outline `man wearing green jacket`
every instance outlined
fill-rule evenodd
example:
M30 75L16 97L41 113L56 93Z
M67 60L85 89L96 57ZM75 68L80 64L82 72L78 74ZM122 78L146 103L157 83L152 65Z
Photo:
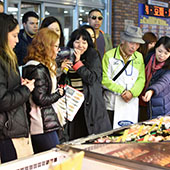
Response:
M114 124L114 128L127 125L134 123L137 123L138 117L138 97L143 89L145 82L145 69L142 54L136 51L140 45L144 43L142 37L142 33L140 28L132 25L129 25L121 35L121 42L119 46L105 53L102 63L103 71L103 78L102 83L105 90L104 95L106 106L112 124ZM116 75L118 79L114 79ZM120 75L119 73L123 70Z

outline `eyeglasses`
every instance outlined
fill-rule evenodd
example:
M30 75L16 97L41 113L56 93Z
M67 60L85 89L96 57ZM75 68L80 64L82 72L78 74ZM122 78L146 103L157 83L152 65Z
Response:
M96 17L98 16L91 16L89 17L93 20L96 20L98 18L99 21L103 20L103 17L102 16Z

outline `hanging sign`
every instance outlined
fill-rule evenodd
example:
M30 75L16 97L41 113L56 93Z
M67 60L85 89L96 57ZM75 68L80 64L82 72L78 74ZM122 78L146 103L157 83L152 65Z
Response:
M153 5L144 5L144 15L147 15L161 17L170 17L170 9L168 8L161 7Z

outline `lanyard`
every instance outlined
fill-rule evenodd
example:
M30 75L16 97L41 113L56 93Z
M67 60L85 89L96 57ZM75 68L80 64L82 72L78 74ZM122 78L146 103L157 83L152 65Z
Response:
M125 72L126 76L132 76L133 70L133 60L129 61L132 62L131 69L132 70L128 73L126 69L125 68ZM122 63L124 66L123 60Z

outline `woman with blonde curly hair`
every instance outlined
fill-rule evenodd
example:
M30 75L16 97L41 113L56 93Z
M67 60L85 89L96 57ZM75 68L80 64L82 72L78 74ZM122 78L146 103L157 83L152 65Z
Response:
M32 42L28 50L28 55L25 59L26 63L23 69L23 77L30 79L35 78L35 88L32 93L32 97L30 99L30 126L31 136L34 152L37 153L48 150L56 146L59 142L58 136L56 131L61 128L57 115L53 107L53 105L59 98L63 96L64 92L62 88L57 88L56 70L57 66L55 61L57 54L59 50L59 38L57 34L53 31L47 28L43 28L37 33Z

